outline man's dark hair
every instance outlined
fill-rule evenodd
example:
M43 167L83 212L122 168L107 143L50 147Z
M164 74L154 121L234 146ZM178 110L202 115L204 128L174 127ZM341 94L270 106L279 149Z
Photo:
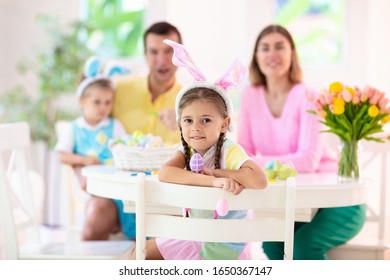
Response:
M145 31L144 36L144 47L146 51L146 38L148 34L167 35L174 33L178 34L179 42L177 42L182 44L182 40L181 35L177 28L167 22L157 22L152 25Z

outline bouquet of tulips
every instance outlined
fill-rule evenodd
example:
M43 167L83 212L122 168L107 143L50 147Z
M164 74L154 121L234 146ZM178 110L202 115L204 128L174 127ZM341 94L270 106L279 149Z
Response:
M330 85L328 89L323 89L318 96L307 93L309 99L314 102L316 109L308 112L319 116L323 124L329 128L323 132L330 132L336 134L341 141L342 147L339 162L339 176L344 177L359 177L359 173L357 161L357 142L362 139L383 142L385 141L381 138L374 135L383 131L383 126L390 121L390 114L389 99L385 97L385 94L377 89L370 86L365 86L362 90L358 87L349 87L339 82L335 82Z

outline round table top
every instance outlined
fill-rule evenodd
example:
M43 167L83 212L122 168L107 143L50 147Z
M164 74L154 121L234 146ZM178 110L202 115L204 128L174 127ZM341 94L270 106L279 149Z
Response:
M366 203L366 195L369 181L363 179L356 182L339 182L335 173L301 173L296 176L296 208L318 208L348 206ZM89 166L82 169L82 174L87 177L87 190L92 194L109 198L124 199L131 197L133 191L131 187L135 182L138 171L128 171L120 170L112 166L97 165L95 166ZM158 181L158 176L147 172L147 181ZM284 182L270 182L268 188L281 184Z

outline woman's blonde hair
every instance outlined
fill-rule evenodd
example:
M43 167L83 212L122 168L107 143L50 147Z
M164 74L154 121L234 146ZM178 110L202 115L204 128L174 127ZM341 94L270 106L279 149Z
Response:
M272 33L278 33L282 35L289 41L292 52L291 64L289 74L289 80L294 84L298 83L302 81L302 72L293 38L292 37L288 30L283 27L279 25L269 25L262 30L257 38L254 49L251 62L249 68L249 78L252 85L258 86L262 85L266 86L266 76L262 73L257 61L256 55L258 48L259 41L264 37Z

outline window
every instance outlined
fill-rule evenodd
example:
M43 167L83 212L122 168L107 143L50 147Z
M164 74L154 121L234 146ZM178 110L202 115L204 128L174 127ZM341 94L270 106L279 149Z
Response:
M343 55L344 22L345 0L276 0L277 7L276 12L276 23L283 25L292 33L296 44L301 61L305 64L332 64L337 63L341 60Z
M137 57L141 56L143 51L142 40L144 21L144 13L146 4L144 0L81 0L81 18L87 22L89 27L88 32L88 47L95 53L102 56L111 57Z

